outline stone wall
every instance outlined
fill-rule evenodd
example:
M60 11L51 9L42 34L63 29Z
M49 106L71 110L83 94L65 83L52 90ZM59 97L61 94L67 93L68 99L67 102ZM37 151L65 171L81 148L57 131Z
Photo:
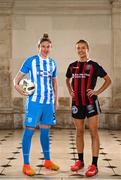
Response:
M70 99L66 88L65 79L65 74L68 64L76 59L75 46L76 41L82 38L88 40L90 47L90 54L91 58L99 62L99 64L103 65L111 77L113 83L111 87L99 96L103 112L101 116L100 128L121 129L120 123L121 119L120 113L121 103L121 75L120 77L121 69L121 64L120 60L121 54L121 0L67 0L63 0L59 1L55 0L46 0L44 1L40 0L35 2L35 0L24 0L2 0L0 3L0 129L15 128L21 128L24 111L23 108L23 98L14 90L12 81L25 58L34 54L37 53L36 44L39 38L43 33L48 31L53 43L53 47L52 56L57 59L58 71L59 86L60 106L57 112L57 126L64 127L73 127L70 111ZM97 86L97 89L103 81L100 80Z

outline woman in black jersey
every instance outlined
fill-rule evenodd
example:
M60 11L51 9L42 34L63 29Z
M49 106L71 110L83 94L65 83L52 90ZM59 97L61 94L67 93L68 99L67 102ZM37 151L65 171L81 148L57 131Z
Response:
M76 44L76 48L79 58L80 59L74 62L69 65L66 74L66 83L70 96L71 94L72 100L72 116L74 119L74 123L76 130L76 144L78 155L78 160L71 168L72 171L76 171L83 168L84 166L83 152L84 150L84 119L88 117L88 124L90 131L92 143L92 163L88 168L85 174L88 177L94 176L98 173L97 160L98 162L99 149L100 143L99 142L98 129L99 115L101 111L97 96L105 90L111 84L111 80L110 78L104 69L96 62L92 61L89 57L89 47L88 43L84 40L79 40ZM96 85L97 79L98 77L103 78L104 82L101 87L97 90L94 89Z

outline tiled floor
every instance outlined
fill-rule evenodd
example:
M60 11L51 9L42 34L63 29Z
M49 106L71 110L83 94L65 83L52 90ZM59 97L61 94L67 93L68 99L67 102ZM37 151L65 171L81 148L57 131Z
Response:
M80 179L88 179L84 175L85 170L91 161L91 151L90 147L91 147L90 135L88 130L85 131L85 153L84 151L85 159L85 168L76 173L72 173L68 167L73 164L77 158L76 150L75 145L75 130L71 129L51 129L51 156L54 161L60 165L61 169L57 172L44 169L42 165L43 163L43 157L41 152L41 148L39 142L39 130L37 129L34 135L32 140L31 155L31 164L36 170L36 175L33 177L28 177L22 174L21 170L22 168L22 161L21 144L22 130L0 131L0 179L7 179L11 180L18 179L25 179L23 180L32 179L41 179L46 180L51 179L55 180ZM121 179L121 131L99 130L101 146L100 147L99 170L99 174L94 177L89 179Z

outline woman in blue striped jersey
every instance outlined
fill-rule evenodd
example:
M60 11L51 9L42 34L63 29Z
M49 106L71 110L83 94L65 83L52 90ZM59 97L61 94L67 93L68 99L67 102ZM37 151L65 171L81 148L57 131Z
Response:
M25 115L24 130L22 141L23 161L24 159L23 172L27 175L35 175L35 170L30 166L29 157L31 144L31 140L35 130L36 127L39 123L40 131L40 141L42 148L44 156L44 167L45 167L52 170L58 170L59 166L54 163L50 160L50 152L49 141L50 127L56 123L55 116L55 110L57 109L58 101L57 79L56 69L56 64L54 60L48 56L51 50L52 46L51 40L49 39L48 34L44 34L42 38L39 40L38 45L38 55L35 55L26 59L21 67L19 71L14 79L14 85L16 90L22 95L27 96L26 107ZM35 90L33 94L29 96L27 94L20 86L19 83L21 80L26 74L29 74L29 78L35 85Z

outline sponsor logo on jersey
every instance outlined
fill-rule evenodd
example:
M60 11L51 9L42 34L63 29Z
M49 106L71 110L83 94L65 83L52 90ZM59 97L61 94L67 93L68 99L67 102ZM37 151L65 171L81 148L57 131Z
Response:
M49 71L45 71L41 70L38 72L36 73L42 77L52 77L52 73Z
M86 76L89 77L91 75L86 73L82 74L83 73L75 74L77 73L73 74L72 73L72 78L86 78Z
M73 69L79 69L78 65L77 67L73 67Z
M92 113L95 112L94 105L88 105L87 107L88 113Z

